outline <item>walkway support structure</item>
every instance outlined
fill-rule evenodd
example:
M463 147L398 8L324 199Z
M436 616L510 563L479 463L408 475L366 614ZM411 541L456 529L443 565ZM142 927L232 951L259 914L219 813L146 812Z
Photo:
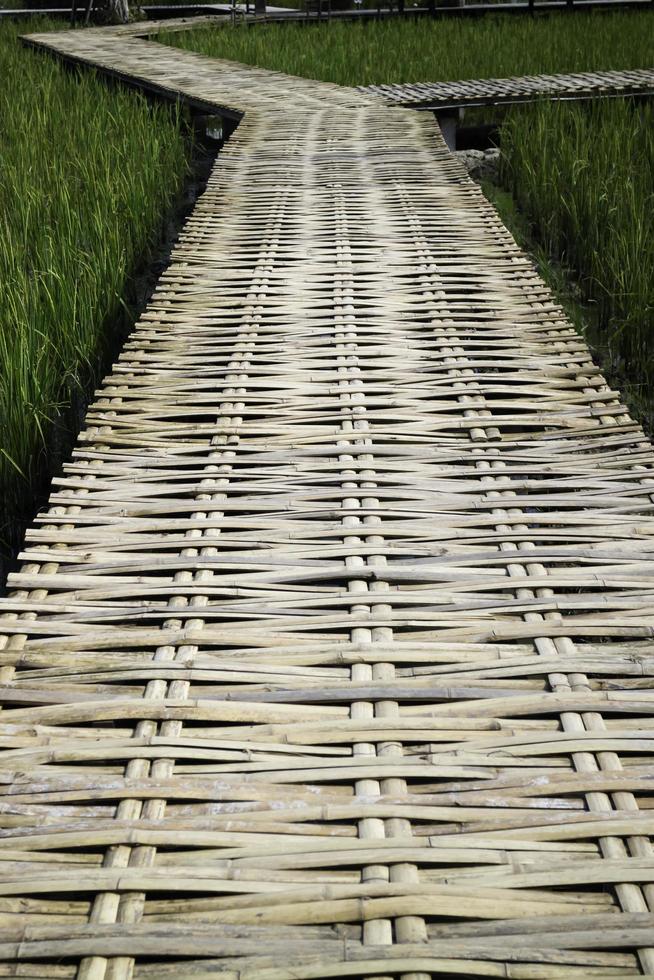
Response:
M32 43L83 63L245 116L220 157L153 297L92 407L72 460L31 532L3 612L0 820L0 962L0 976L121 980L387 977L623 977L652 972L652 732L653 450L494 211L448 151L431 116L388 107L372 95L205 58L133 37L140 27L33 36Z

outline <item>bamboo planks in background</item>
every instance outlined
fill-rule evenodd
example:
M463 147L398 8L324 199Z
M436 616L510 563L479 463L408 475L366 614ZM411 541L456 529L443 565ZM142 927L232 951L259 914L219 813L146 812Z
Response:
M568 100L614 97L644 97L654 95L654 69L633 69L562 74L545 74L529 76L444 82L420 82L361 86L358 91L379 95L389 105L438 110L485 105L497 105L530 102L543 99Z
M384 107L374 96L219 62L105 29L33 39L59 53L246 113L222 154L149 306L91 409L74 456L31 532L2 613L0 976L113 980L220 975L230 980L353 977L620 977L654 972L652 949L653 593L652 448L593 364L588 351L427 115Z

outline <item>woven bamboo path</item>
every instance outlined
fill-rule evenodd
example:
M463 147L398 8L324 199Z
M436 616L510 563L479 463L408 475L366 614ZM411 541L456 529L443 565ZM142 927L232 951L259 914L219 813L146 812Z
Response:
M292 978L613 977L653 974L653 637L654 453L492 208L447 150L432 116L381 106L374 96L208 59L107 29L33 38L57 52L246 114L221 155L147 310L90 409L76 452L34 527L3 608L0 840L0 977L178 980L218 975L225 980L288 980Z
M535 101L542 99L573 100L603 97L654 95L654 69L635 69L633 70L604 71L564 74L527 76L496 79L476 79L460 81L393 84L361 87L359 91L380 95L389 105L439 110L469 106L509 104Z

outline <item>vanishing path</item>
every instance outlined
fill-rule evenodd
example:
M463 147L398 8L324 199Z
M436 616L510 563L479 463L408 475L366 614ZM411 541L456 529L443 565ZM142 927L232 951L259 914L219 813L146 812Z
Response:
M620 977L654 972L652 937L653 725L653 450L594 366L587 350L482 195L447 151L433 119L349 90L213 60L141 40L130 30L43 35L34 42L103 68L245 114L184 231L149 307L91 408L73 460L30 534L22 567L3 606L1 772L0 976L113 980L207 977L258 980L348 977Z

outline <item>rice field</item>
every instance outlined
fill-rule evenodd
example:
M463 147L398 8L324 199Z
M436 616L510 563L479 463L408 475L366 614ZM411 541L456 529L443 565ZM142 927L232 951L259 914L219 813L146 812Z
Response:
M132 92L110 88L91 73L70 72L54 61L20 47L17 34L44 28L42 20L36 25L3 23L0 29L0 508L3 516L0 537L5 547L13 529L29 508L33 493L44 473L49 447L57 435L52 426L63 426L66 408L95 382L104 351L111 343L111 332L121 318L131 275L161 234L162 222L181 189L188 168L189 152L182 119L166 107L153 107Z
M545 251L575 273L583 297L593 305L599 335L606 341L618 366L632 378L651 387L654 377L654 214L654 103L635 104L629 100L601 100L587 105L552 103L511 109L502 126L502 183L510 190Z
M288 73L348 85L493 77L551 72L650 67L652 63L652 37L654 17L649 11L552 14L534 17L488 16L482 19L397 19L359 23L331 21L327 24L275 24L250 26L205 27L181 34L159 36L163 43Z

